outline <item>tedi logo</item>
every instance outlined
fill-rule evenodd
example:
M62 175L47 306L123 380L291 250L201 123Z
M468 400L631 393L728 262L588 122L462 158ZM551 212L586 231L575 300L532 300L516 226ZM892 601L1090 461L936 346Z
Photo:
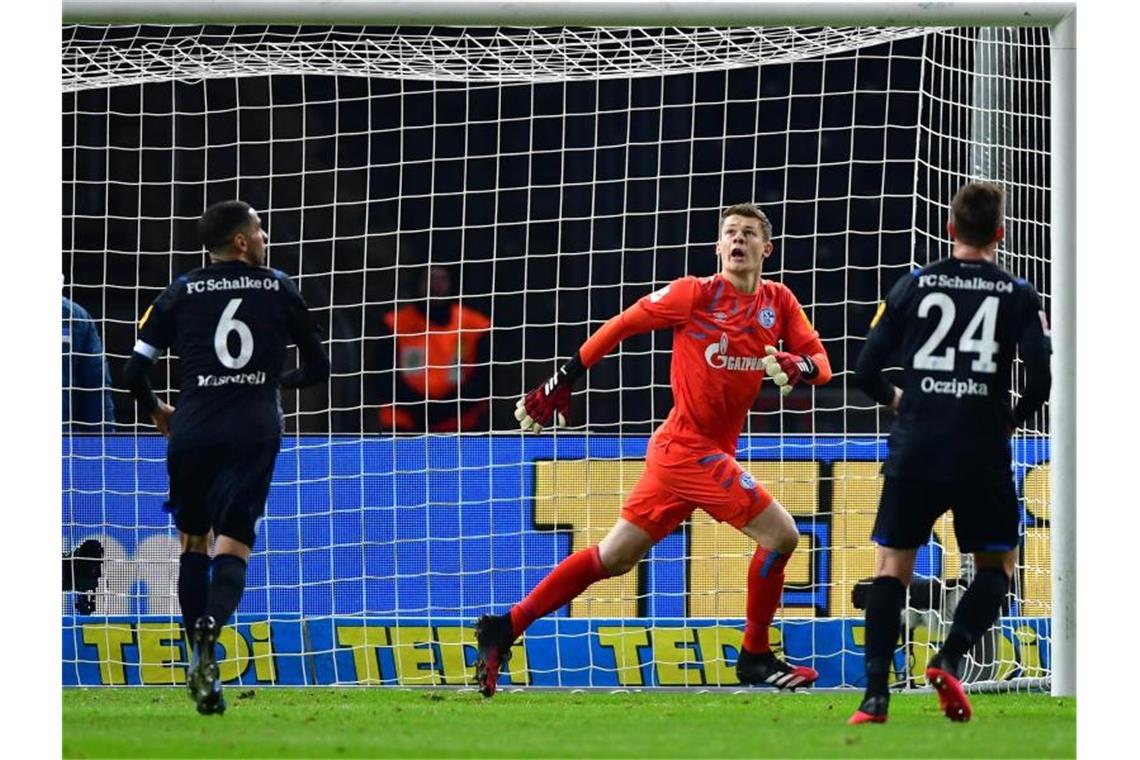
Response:
M719 342L707 346L704 355L707 363L714 368L732 371L761 371L763 367L761 358L750 356L733 356L728 354L728 336L722 332Z

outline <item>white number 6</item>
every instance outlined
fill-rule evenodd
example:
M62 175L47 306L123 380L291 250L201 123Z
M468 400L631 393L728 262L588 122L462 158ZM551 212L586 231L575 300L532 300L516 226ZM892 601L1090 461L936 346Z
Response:
M214 334L214 345L217 356L222 365L230 369L240 369L248 363L252 356L254 348L254 341L252 333L247 324L233 317L242 302L242 298L234 298L229 301L220 318ZM240 342L239 354L235 357L230 353L228 345L228 337L231 332L237 332Z

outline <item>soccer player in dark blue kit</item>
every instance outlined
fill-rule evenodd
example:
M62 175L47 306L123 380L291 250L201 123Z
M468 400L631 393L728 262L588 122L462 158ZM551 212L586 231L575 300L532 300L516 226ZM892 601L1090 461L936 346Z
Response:
M950 632L926 670L926 678L938 692L942 712L953 721L968 721L972 710L958 678L962 657L997 619L1015 568L1019 544L1019 508L1011 471L1010 435L1044 405L1051 387L1049 324L1034 285L1005 271L995 263L997 246L1004 236L1004 191L994 183L974 182L963 186L953 198L948 231L954 242L951 256L902 277L879 307L855 369L855 383L872 398L898 414L891 434L881 499L871 539L878 545L877 572L866 597L865 663L867 680L865 698L848 723L886 722L888 713L888 678L899 631L901 615L918 548L928 541L935 520L950 508L960 551L973 553L977 572L956 610ZM1019 349L1027 380L1016 407L1010 408L1011 369ZM881 372L893 355L903 370L900 387L891 384Z
M201 714L222 713L225 708L214 649L218 633L236 610L244 590L247 564L264 509L283 427L279 388L297 388L326 381L331 368L317 328L297 288L283 272L264 267L268 237L255 210L242 201L223 201L207 208L198 222L198 232L210 259L209 265L178 277L142 315L135 348L123 371L125 384L168 441L167 457L170 503L182 545L178 587L180 605L192 649L186 685ZM156 398L147 378L147 370L166 348L180 356L178 410ZM297 344L302 366L282 371L288 345ZM216 537L212 562L209 554L211 534Z

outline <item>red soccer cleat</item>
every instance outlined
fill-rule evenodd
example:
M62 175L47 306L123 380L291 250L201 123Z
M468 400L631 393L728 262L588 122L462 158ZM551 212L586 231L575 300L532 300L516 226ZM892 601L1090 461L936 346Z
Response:
M866 723L887 723L888 713L889 697L881 696L873 696L866 698L854 714L847 721L849 725L858 725Z
M771 652L755 654L742 649L736 665L736 673L741 685L768 685L780 689L793 689L809 686L818 679L819 675L814 669L804 666L792 666L777 657Z
M928 681L937 691L941 708L947 718L953 721L960 722L968 721L972 715L971 706L959 680L947 669L933 665L929 665L926 670L926 677Z
M495 616L486 614L478 620L475 627L477 645L476 678L484 697L492 697L497 689L497 681L501 667L511 659L511 647L515 640L510 614Z

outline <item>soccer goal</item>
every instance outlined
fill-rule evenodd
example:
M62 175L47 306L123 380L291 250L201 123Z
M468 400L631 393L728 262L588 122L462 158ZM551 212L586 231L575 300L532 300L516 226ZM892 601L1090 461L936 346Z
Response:
M523 437L512 418L513 404L608 317L676 276L713 274L719 209L753 200L773 219L776 247L763 272L796 292L829 352L836 378L822 389L762 390L741 438L739 458L794 515L801 534L772 638L790 661L815 666L825 687L863 685L861 583L875 574L871 533L889 422L848 380L876 305L900 275L949 253L945 213L954 191L968 179L996 179L1008 189L1007 232L998 263L1036 283L1052 319L1055 357L1052 403L1013 439L1016 487L1024 505L1022 555L1001 620L971 654L966 679L976 688L1075 691L1074 158L1075 23L1072 4L519 3L415 2L64 2L62 44L64 294L90 311L99 329L114 382L115 430L63 436L62 538L65 555L95 539L104 549L95 590L64 592L62 626L64 684L175 684L184 682L186 653L177 601L178 537L165 511L164 445L117 383L143 310L175 276L204 263L193 224L208 203L237 196L257 207L270 235L269 264L291 275L322 322L334 369L327 388L281 395L287 430L237 620L222 633L222 680L237 684L472 685L475 617L508 609L568 553L601 539L640 472L649 434L670 409L668 334L632 338L596 367L574 397L570 428ZM529 630L504 679L512 686L595 687L732 686L743 626L748 540L699 513L627 575L607 580ZM392 343L383 337L384 314L421 301L421 282L434 267L448 272L452 292L431 293L489 317L480 373L487 402L480 432L396 432L380 411L394 384ZM946 517L921 553L896 662L896 685L917 686L971 574ZM151 379L172 402L174 360L163 360Z

